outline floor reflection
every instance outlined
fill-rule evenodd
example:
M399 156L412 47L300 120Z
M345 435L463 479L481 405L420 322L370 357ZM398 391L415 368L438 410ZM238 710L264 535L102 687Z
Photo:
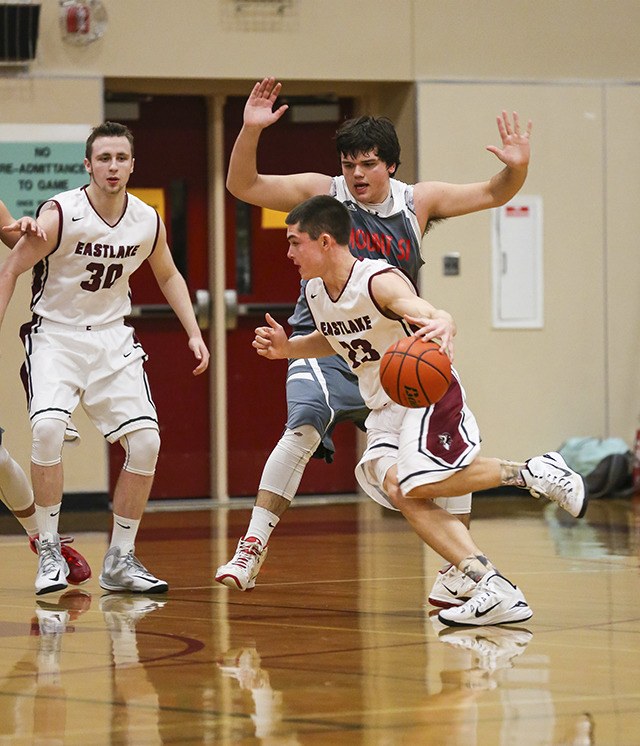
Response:
M251 696L252 702L250 717L254 725L254 736L265 746L301 746L291 721L287 723L283 718L283 692L272 689L269 673L262 665L261 658L255 647L245 647L227 651L218 663L218 667L223 677L233 680L239 691ZM246 712L246 704L241 703L237 711Z

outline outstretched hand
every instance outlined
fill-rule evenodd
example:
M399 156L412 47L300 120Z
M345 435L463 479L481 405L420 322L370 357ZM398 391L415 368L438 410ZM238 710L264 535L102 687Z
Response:
M265 128L273 124L281 118L288 108L288 105L284 104L274 111L273 108L281 89L282 84L278 82L272 77L268 77L256 83L245 105L244 114L244 125Z
M256 350L259 355L271 360L287 358L286 347L288 339L283 327L268 313L264 314L268 325L255 328L255 337L252 345Z
M9 233L19 233L22 235L31 234L38 238L45 240L47 237L45 232L38 224L34 218L27 216L21 218L6 226L2 226L1 231Z
M513 168L526 167L530 159L530 138L532 127L532 121L528 120L527 130L521 133L518 112L513 111L513 121L512 123L507 112L503 110L501 116L497 116L497 123L503 147L487 146L487 150L495 155L506 165Z

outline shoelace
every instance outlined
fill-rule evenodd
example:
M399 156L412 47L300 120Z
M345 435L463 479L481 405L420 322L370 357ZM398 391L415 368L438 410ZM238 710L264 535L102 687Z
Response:
M60 552L55 544L47 541L42 541L40 544L39 558L40 556L40 565L44 573L48 574L59 568L60 560Z
M133 553L133 550L129 550L126 555L122 559L124 565L129 569L134 569L139 572L142 572L148 575L150 574L138 559L137 559Z
M258 542L253 542L241 541L237 551L237 555L233 560L233 565L238 565L244 569L246 569L248 565L253 559L257 559L260 555L260 551L258 546Z
M543 477L543 494L547 497L556 501L562 506L571 500L573 490L570 480L566 477L560 477L556 478L552 477Z

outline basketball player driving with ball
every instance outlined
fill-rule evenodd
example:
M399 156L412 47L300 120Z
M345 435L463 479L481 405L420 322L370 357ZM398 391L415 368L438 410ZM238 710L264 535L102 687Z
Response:
M502 168L488 180L465 184L425 181L410 186L395 177L400 163L400 145L393 123L384 117L364 116L344 122L336 132L336 145L342 172L340 176L312 173L269 175L257 172L257 151L262 130L276 123L287 112L286 104L274 108L282 86L271 77L256 83L245 105L243 126L232 149L226 185L235 197L251 204L286 212L313 195L329 195L347 206L352 224L349 246L354 256L376 256L400 268L418 285L422 237L435 221L504 205L520 190L526 178L530 154L531 121L522 129L516 112L511 117L504 111L496 118L501 145L486 147L500 161ZM286 383L287 419L285 430L265 464L250 522L231 560L217 569L216 580L229 587L243 591L254 587L261 566L265 559L272 531L295 496L308 461L313 456L331 461L333 453L332 432L337 422L352 421L361 428L368 413L353 374L338 355L317 360L297 360L289 364ZM470 588L466 577L447 564L438 575L428 600L435 603L449 603ZM295 334L306 334L314 329L302 292L290 321ZM472 495L463 493L442 503L468 526Z
M522 622L533 615L521 591L497 571L485 554L475 545L467 528L433 500L507 485L529 490L535 497L544 495L576 517L583 516L588 501L582 477L569 469L558 453L549 453L519 463L480 456L480 433L457 374L452 368L452 381L443 398L429 408L405 408L389 399L380 382L380 362L388 346L414 333L426 340L439 339L441 349L451 356L456 328L451 316L418 296L412 283L400 270L381 260L355 258L348 247L351 223L347 208L329 196L315 196L295 207L286 218L289 257L306 281L305 296L316 331L288 338L282 326L267 314L267 325L256 329L254 345L259 355L269 359L309 359L340 355L358 379L360 391L370 412L366 420L367 446L355 472L362 490L384 507L401 511L419 537L467 578L471 587L464 603L441 610L437 618L447 626L489 625ZM447 444L429 434L446 431L451 436Z

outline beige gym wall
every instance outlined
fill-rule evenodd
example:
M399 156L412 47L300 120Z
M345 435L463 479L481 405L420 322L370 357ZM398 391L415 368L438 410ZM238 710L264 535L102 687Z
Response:
M640 401L639 300L640 263L632 242L637 233L640 157L633 145L640 120L640 62L634 45L640 30L640 4L627 0L471 0L291 0L292 13L278 25L253 25L236 15L234 0L102 0L110 16L106 37L86 48L71 47L60 40L57 0L43 0L38 56L28 72L0 71L3 121L93 123L101 120L103 83L134 91L144 84L159 92L247 93L253 80L272 73L284 81L290 93L335 91L362 95L362 106L398 119L404 144L401 177L463 181L487 178L500 165L483 147L496 141L495 116L504 106L534 120L532 168L524 192L544 196L545 329L521 332L492 330L490 308L489 215L453 219L435 229L425 244L430 265L425 288L456 313L461 326L459 365L485 435L485 450L523 457L540 448L556 447L566 435L617 435L629 440L634 432ZM28 466L29 438L22 390L16 374L23 356L14 336L28 303L27 284L23 282L2 330L1 420L10 446L23 465ZM65 457L68 491L103 491L106 485L106 458L101 438L79 418L85 444ZM463 270L459 278L443 278L440 265L442 252L460 250Z
M418 89L419 151L419 178L458 182L482 180L500 169L501 163L483 148L499 141L495 116L505 107L533 120L532 162L523 194L542 195L544 216L544 328L532 330L492 329L492 265L491 216L488 212L453 219L436 226L422 244L429 262L421 285L426 296L452 312L459 325L457 362L471 405L481 425L485 453L520 459L542 450L557 448L566 437L577 435L600 435L606 433L604 357L603 213L601 208L603 197L602 141L602 94L599 87L563 85L463 84L420 84ZM454 251L461 253L461 274L457 277L442 276L442 255Z

